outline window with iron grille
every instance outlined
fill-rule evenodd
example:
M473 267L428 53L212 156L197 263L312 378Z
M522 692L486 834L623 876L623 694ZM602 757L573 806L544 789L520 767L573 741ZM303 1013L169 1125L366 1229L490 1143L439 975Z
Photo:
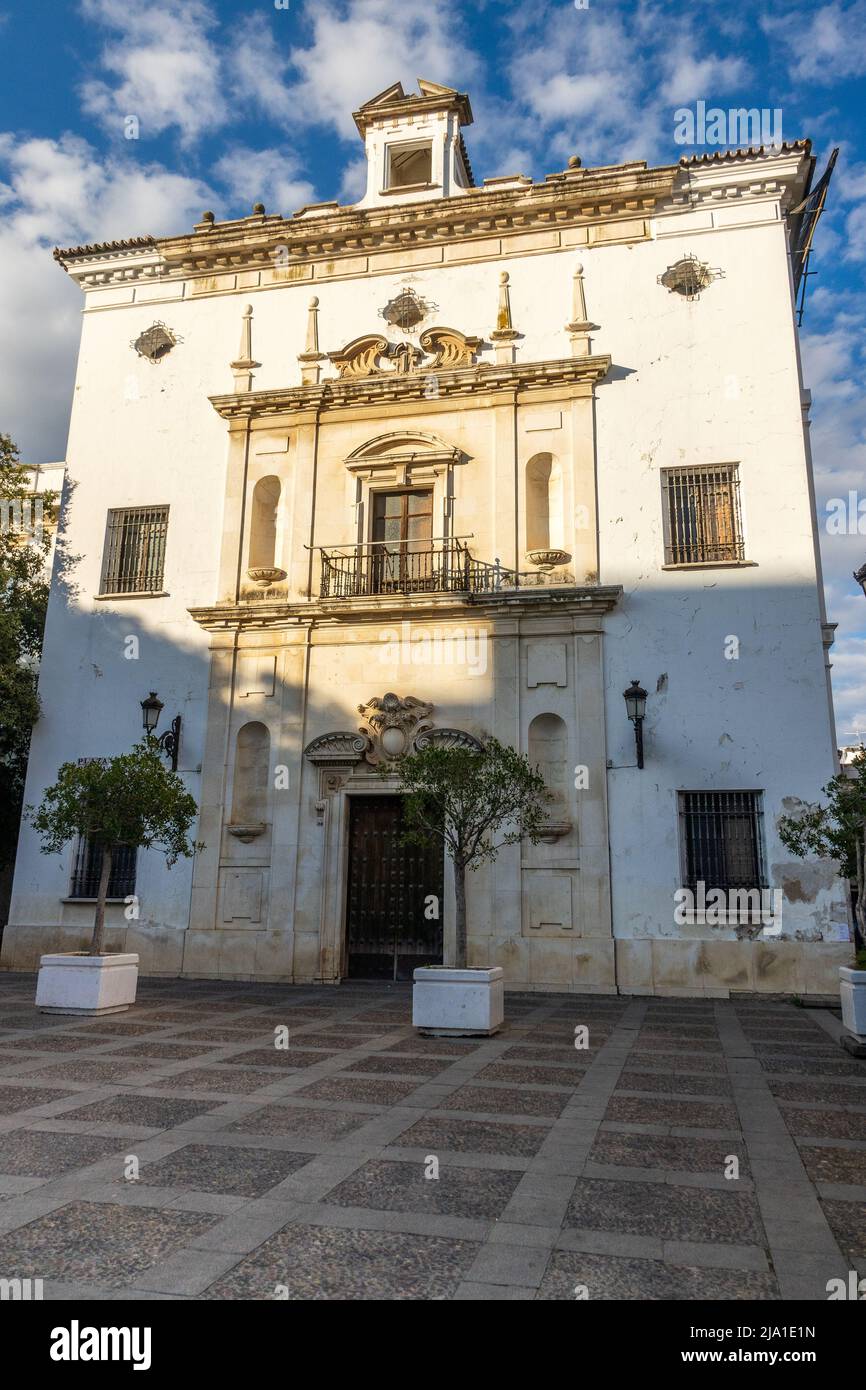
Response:
M678 565L740 561L744 559L737 464L665 469L662 473L664 500L665 559L667 564Z
M73 898L97 898L102 860L102 841L80 836L76 846L69 896ZM112 858L112 865L106 897L122 899L135 893L137 849L132 846L115 846Z
M762 792L756 791L734 791L728 792L684 791L679 794L679 802L685 881L684 885L695 892L699 883L703 883L706 889L758 889L766 886L763 840Z
M162 590L169 506L151 506L109 510L100 594L156 592Z

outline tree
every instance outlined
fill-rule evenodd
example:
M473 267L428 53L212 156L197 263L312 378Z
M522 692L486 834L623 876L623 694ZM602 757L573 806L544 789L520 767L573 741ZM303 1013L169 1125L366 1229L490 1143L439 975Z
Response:
M39 808L27 807L27 815L42 840L42 853L59 853L72 838L85 837L101 846L101 866L93 934L88 954L103 955L105 905L114 853L121 846L147 848L155 845L162 849L169 867L181 856L190 857L197 847L187 837L198 810L194 798L186 791L180 777L165 768L156 739L147 736L128 753L109 758L92 759L82 763L63 763L56 783L45 790Z
M424 845L437 836L452 859L454 868L456 911L456 968L466 968L467 940L465 877L467 869L475 871L482 862L494 859L503 845L516 843L523 837L537 843L547 820L546 807L551 798L541 774L530 766L525 756L489 736L479 751L468 748L439 748L431 746L404 758L396 767L401 791L405 794L403 838L409 843Z
M33 501L28 470L19 460L19 451L9 435L0 433L0 877L11 868L17 841L31 731L39 715L37 675L49 590L44 564L50 543L55 493L40 494L44 519L41 531L30 534L15 526L16 512Z
M855 909L855 950L866 968L866 749L856 756L851 766L856 775L837 774L822 790L828 802L808 805L795 815L781 817L779 824L779 835L782 842L797 858L804 858L810 854L835 860L839 865L841 875L847 880L856 880L857 898Z

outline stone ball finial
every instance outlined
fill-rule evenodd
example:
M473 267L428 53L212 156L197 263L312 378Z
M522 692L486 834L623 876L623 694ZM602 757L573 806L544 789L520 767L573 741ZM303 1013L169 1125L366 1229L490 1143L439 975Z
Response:
M574 154L568 158L568 168L575 169L580 168L582 164L581 157L576 154Z
M265 206L262 202L258 202L253 205L253 214L265 214Z
M576 264L574 272L575 276L582 276L584 272L584 268L581 262Z
M506 271L502 271L500 274L500 285L507 285L509 282L509 273Z
M312 296L309 302L309 308L314 309L318 307L320 302L318 296Z
M253 312L253 307L250 303L245 306L244 315L247 316L252 316Z

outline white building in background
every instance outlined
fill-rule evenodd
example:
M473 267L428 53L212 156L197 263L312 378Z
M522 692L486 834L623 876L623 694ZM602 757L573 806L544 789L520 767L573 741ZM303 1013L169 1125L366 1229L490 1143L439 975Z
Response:
M412 746L499 736L541 766L552 793L550 834L469 877L470 964L502 965L511 988L725 994L731 990L829 992L850 949L843 886L832 866L790 861L777 836L777 817L816 796L837 768L806 413L793 308L789 211L802 202L814 168L808 142L682 160L670 166L569 167L536 183L521 174L475 182L462 134L473 118L467 96L426 81L415 96L394 85L355 113L370 171L364 199L219 223L208 213L190 234L73 248L54 254L84 292L83 332L69 442L68 540L77 588L52 597L27 793L34 802L63 760L120 752L140 735L142 698L157 691L167 722L181 715L179 771L200 804L201 853L168 871L155 851L117 867L111 944L140 953L144 973L289 981L407 977L418 962L450 958L454 919L447 862L399 846L400 803L385 768ZM94 888L87 845L47 858L25 828L1 964L33 970L42 951L77 948L89 932ZM635 677L647 692L642 770L622 693ZM762 890L782 908L764 922L744 894ZM139 919L126 921L122 898L135 893ZM423 912L430 895L443 902L438 920Z

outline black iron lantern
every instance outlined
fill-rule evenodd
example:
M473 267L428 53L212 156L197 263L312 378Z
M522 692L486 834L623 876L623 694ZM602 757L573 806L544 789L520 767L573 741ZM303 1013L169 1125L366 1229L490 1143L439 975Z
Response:
M637 768L642 769L644 765L642 727L646 709L647 692L639 684L637 680L633 679L631 684L623 693L626 704L628 718L634 724L637 761Z
M144 731L148 735L152 735L156 728L161 713L164 707L163 703L159 699L155 691L151 691L147 699L140 702L142 711Z
M177 772L181 726L181 716L177 715L172 721L169 729L163 732L157 740L158 747L171 761L171 771ZM164 705L155 691L151 691L147 699L140 702L142 711L143 725L147 737L153 737Z

